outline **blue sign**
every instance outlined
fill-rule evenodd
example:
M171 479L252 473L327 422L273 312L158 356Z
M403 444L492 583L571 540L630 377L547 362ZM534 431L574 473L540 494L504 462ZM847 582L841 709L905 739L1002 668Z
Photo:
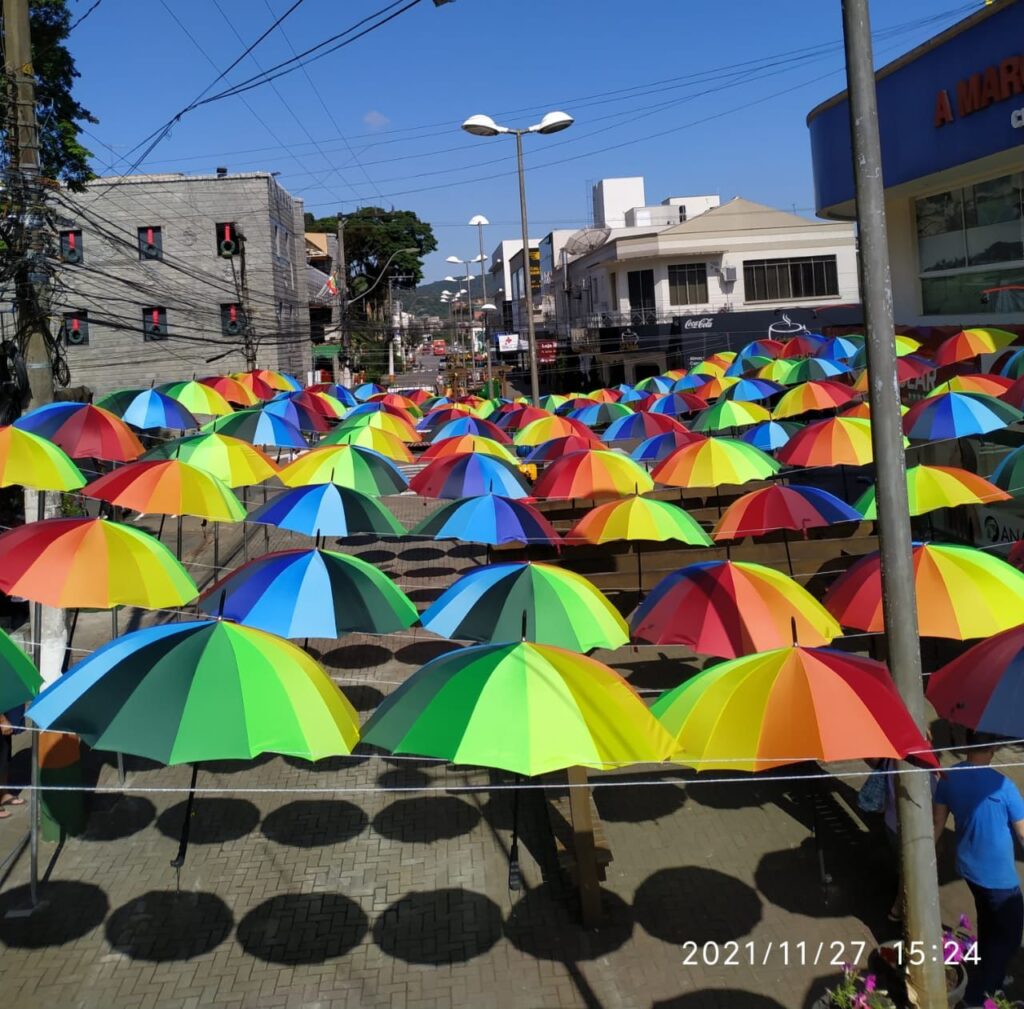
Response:
M977 22L877 80L877 88L884 181L888 188L1015 147L1024 147L1024 3L1019 2L973 15ZM848 100L844 96L838 103L813 110L808 117L812 154L816 207L820 211L854 199Z

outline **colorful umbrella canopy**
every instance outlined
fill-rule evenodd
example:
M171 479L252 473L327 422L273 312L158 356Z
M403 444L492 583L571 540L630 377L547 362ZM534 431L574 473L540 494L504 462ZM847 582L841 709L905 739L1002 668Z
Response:
M567 543L582 542L597 545L614 541L643 542L663 542L673 540L696 546L711 546L712 542L696 520L680 507L672 503L635 495L623 499L609 502L590 510L564 535Z
M635 383L634 388L640 391L658 393L660 394L669 392L673 384L677 379L672 379L667 376L656 375L647 377ZM684 377L680 374L679 378Z
M42 683L42 678L30 658L4 631L0 629L0 711L8 711L13 708L24 704L37 694Z
M535 420L514 432L513 441L518 446L527 446L534 447L554 438L575 435L583 437L593 437L592 431L585 425L569 417L549 416Z
M705 435L684 430L672 431L650 437L637 446L630 454L631 458L640 463L651 463L658 462L666 458L682 447L707 440Z
M677 391L660 398L650 405L647 412L656 415L666 415L670 417L678 417L694 413L705 409L707 405L706 401L691 393Z
M779 471L780 465L764 452L742 441L728 438L710 438L700 442L685 446L666 458L651 471L654 481L668 486L702 488L716 488L722 485L738 485L754 480L766 479Z
M511 404L507 404L508 409L503 408L504 412L496 416L496 422L505 432L515 432L520 430L536 420L548 419L552 416L549 412L536 407ZM561 434L574 432L561 431Z
M897 381L900 385L916 379L936 369L935 363L925 358L915 355L909 355L896 360ZM865 368L858 373L852 387L855 392L864 394L869 392L869 371Z
M62 491L72 491L84 486L86 481L80 471L62 449L47 439L13 426L0 426L0 487L19 485L39 490Z
M123 421L141 429L165 428L182 430L199 428L199 423L189 410L176 400L155 388L141 391L124 410L120 416Z
M378 402L389 407L394 407L404 411L417 419L421 417L422 413L417 403L407 396L397 393L382 393L371 398L371 402Z
M1024 694L1024 625L1018 625L979 642L938 670L930 678L927 689L927 697L940 717L975 730L1017 739L1024 733L1021 698Z
M339 427L327 434L318 441L317 446L322 447L337 445L354 445L376 452L397 463L410 463L414 461L413 455L402 440L389 432L378 428L364 426L353 428Z
M376 413L384 413L397 418L413 427L423 417L418 408L414 414L403 408L385 403L378 398L358 405L344 412L345 419L352 420L364 416Z
M787 339L781 352L780 357L784 359L792 359L814 355L827 341L825 337L815 333L806 332Z
M687 377L696 376L706 376L710 378L719 377L723 376L725 369L732 362L714 361L709 358L702 361L690 369Z
M921 343L912 337L898 334L895 337L895 345L897 356L900 357L916 353L921 347Z
M286 394L282 394L262 405L262 411L277 417L285 421L291 426L303 431L322 433L329 431L332 425L326 416L319 412L310 410L301 404L296 402Z
M657 698L651 710L677 742L671 758L701 770L759 771L808 760L826 762L870 758L900 759L912 755L929 761L930 748L905 707L884 664L873 660L828 648L783 647L717 664Z
M356 399L362 402L369 400L372 396L386 392L384 388L374 383L365 383L353 389L353 393Z
M42 728L77 733L93 748L137 755L169 764L221 759L250 759L266 751L313 759L349 753L359 738L358 715L323 670L300 648L265 632L217 620L163 624L144 628L115 639L85 658L39 695L31 709L31 718Z
M629 634L625 621L600 591L582 576L563 568L537 563L491 564L472 570L452 584L422 615L421 622L425 628L446 638L496 643L522 640L585 652L598 648L614 649L628 642Z
M655 414L648 412L632 413L613 422L602 435L602 441L609 444L618 441L643 440L655 435L671 431L686 430L675 418L665 414Z
M53 518L22 525L0 535L0 591L57 608L79 609L83 608L104 609L120 605L158 608L182 606L198 595L194 581L169 550L153 536L133 527L99 518Z
M406 531L393 515L375 498L352 489L328 483L293 488L278 494L249 513L247 521L270 525L309 536L346 537L363 533L370 533L380 536L404 536Z
M470 416L463 416L449 421L443 425L435 429L431 439L432 444L445 439L470 435L487 438L501 445L510 445L512 441L508 434L496 424L490 421Z
M162 444L146 454L146 460L176 458L211 473L230 487L251 486L277 474L277 467L271 459L256 447L243 440L216 432L195 435Z
M351 632L385 634L405 629L417 621L417 608L383 571L357 557L316 548L284 550L254 558L236 569L205 591L197 604L202 612L219 616L287 638L336 638Z
M210 386L194 380L170 383L159 386L158 390L187 408L193 414L216 416L230 414L233 410L231 404L218 392Z
M830 338L824 343L819 346L814 355L815 357L832 361L839 361L846 362L854 358L865 344L865 338L859 335L849 334L848 335Z
M913 558L920 635L960 640L988 636L1024 622L1024 574L1001 559L969 547L927 543L914 545ZM877 634L884 630L881 590L880 555L876 552L861 558L832 584L824 599L824 604L844 626Z
M854 397L855 393L849 385L834 381L808 381L796 386L787 392L778 402L772 412L774 419L782 419L800 416L809 412L835 409L842 406Z
M223 417L215 418L202 427L203 432L218 432L236 438L254 445L278 448L306 449L308 446L299 428L283 417L263 409L251 409L247 408Z
M266 381L263 376L271 373L255 371L257 372L236 373L229 376L248 390L261 401L268 401L274 398L280 390L278 386ZM285 390L291 387L288 383L284 383Z
M777 530L793 530L799 532L845 522L861 522L862 515L836 496L815 487L795 485L785 486L776 484L744 495L729 505L712 534L715 541L762 535Z
M140 387L118 389L104 394L94 400L94 405L106 410L116 416L120 417L128 406L138 395L147 390Z
M999 398L1003 396L1014 384L1013 380L998 375L976 374L963 374L953 376L948 380L939 384L927 394L926 398L932 398L947 392L964 392L979 393Z
M770 358L776 358L785 348L785 341L770 339L760 339L748 343L739 351L735 360L739 360L745 357L758 356L764 356Z
M569 419L575 420L589 427L604 427L633 414L633 410L629 406L616 402L600 402L574 410L568 415Z
M693 394L706 402L714 401L725 394L728 390L738 382L738 378L723 375L719 377L713 377L708 381L694 390Z
M468 647L440 656L421 668L382 701L363 729L362 740L390 751L449 760L457 764L491 767L530 776L578 765L597 767L664 760L672 742L630 685L613 670L592 659L558 648L524 642Z
M138 458L143 452L143 446L136 436L122 420L104 409L87 404L64 402L53 402L36 408L24 414L15 421L13 426L48 439L63 450L72 459L92 458L109 461L126 462Z
M925 465L916 465L906 470L910 515L918 515L942 508L981 504L1010 499L1011 495L980 476L960 468ZM854 506L865 519L876 519L875 487L871 486L861 497Z
M694 431L706 433L748 427L769 420L771 416L766 408L754 402L722 399L697 415L691 426Z
M726 389L722 395L727 399L736 401L755 402L762 401L782 392L784 387L776 383L762 379L751 378L737 381Z
M802 429L803 425L798 422L768 420L742 432L738 437L743 441L765 452L772 452L786 445L794 433Z
M673 382L670 392L673 395L681 393L692 393L711 381L720 369L713 369L711 373L705 373L694 371ZM662 397L666 394L662 393L658 395Z
M234 405L245 407L254 406L260 404L260 398L250 388L234 378L222 375L202 378L198 380L201 384L209 386L217 392L228 402Z
M336 383L318 383L306 387L311 392L325 392L344 407L353 407L358 403L349 389ZM415 400L416 394L420 394L425 398L429 398L425 390L417 390L410 396Z
M618 389L604 388L594 390L587 394L587 398L597 403L601 404L616 403L622 397L622 391Z
M453 420L472 418L472 414L464 404L450 404L433 408L423 415L415 424L416 430L422 433L432 433Z
M553 461L571 452L603 448L604 444L595 437L585 437L578 435L572 435L552 439L529 450L526 460L531 463Z
M997 360L997 374L1015 380L1024 377L1024 347L1008 351Z
M230 376L243 384L252 388L261 399L269 397L262 396L256 384L261 383L266 387L277 392L282 392L292 391L295 387L292 381L280 372L267 369L255 369L247 372L233 374Z
M730 658L797 643L810 646L826 645L841 634L841 627L825 608L797 582L772 568L746 562L712 561L687 566L663 578L633 614L630 623L634 639L655 644L682 644L696 652Z
M411 532L411 536L428 536L436 540L453 540L497 546L511 543L555 545L560 542L560 537L548 520L532 505L522 501L488 493L473 497L458 499L445 504L421 521Z
M790 383L827 380L848 374L851 369L845 362L835 361L820 357L810 357L796 362L788 377Z
M943 366L970 359L983 354L995 352L1015 342L1018 338L1016 334L998 328L973 328L964 330L945 340L937 349L935 359L938 366Z
M779 358L759 367L754 374L756 378L786 385L790 385L799 380L793 376L798 362L788 359Z
M1002 459L991 478L991 482L997 487L1014 496L1019 496L1024 490L1024 446L1012 451Z
M393 463L377 452L355 445L333 445L314 449L300 456L280 471L279 478L284 485L290 487L332 483L373 496L383 496L402 493L407 487L405 479Z
M865 419L846 417L836 417L810 424L793 435L788 443L778 451L777 457L784 465L829 467L842 465L857 466L867 465L873 461L873 451L871 439L871 422Z
M404 442L414 444L422 441L422 436L414 429L410 423L396 416L382 411L370 413L342 421L337 430L351 431L363 427L369 427L381 429L395 436Z
M529 490L523 477L516 467L500 459L483 455L455 455L433 461L411 479L409 485L410 489L424 497L459 499L486 493L491 493L515 499L529 496Z
M533 493L540 498L578 498L615 497L650 491L654 488L650 475L627 455L608 450L593 450L571 453L553 462L538 479Z
M242 521L246 516L246 509L228 486L208 472L178 459L141 461L130 463L103 475L86 486L81 492L86 496L146 514L189 515L215 521L232 522Z
M517 463L516 456L505 446L485 436L468 434L467 435L451 437L436 441L419 457L424 462L455 455L480 454L503 460L513 465Z
M549 412L553 412L567 402L567 396L556 394L548 394L540 398L539 403L540 408Z
M966 437L988 433L1024 419L1024 413L995 397L977 393L948 392L916 403L903 418L904 433L913 440L933 440Z

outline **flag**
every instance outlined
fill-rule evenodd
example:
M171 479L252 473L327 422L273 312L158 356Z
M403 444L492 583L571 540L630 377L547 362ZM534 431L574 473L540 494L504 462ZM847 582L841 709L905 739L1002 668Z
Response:
M335 279L335 275L333 273L329 276L325 286L326 291L332 296L337 296L339 292L339 289Z

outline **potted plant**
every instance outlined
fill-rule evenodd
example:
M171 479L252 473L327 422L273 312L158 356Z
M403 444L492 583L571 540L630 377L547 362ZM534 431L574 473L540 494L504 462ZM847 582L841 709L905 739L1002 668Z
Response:
M842 981L834 988L828 990L814 1002L813 1009L896 1009L896 1004L883 989L879 988L877 976L871 973L862 975L853 965L844 964Z
M952 1008L960 1004L967 985L967 973L965 962L977 962L977 942L970 920L962 914L956 927L943 925L942 948L948 1004ZM880 974L894 977L896 972L900 973L899 981L892 981L902 999L903 988L910 988L906 973L907 964L903 941L893 940L882 944L872 954ZM913 998L909 998L910 1004L916 1004Z
M983 1004L983 1009L1021 1009L1024 1003L1016 1000L1012 1001L1001 991L986 998Z

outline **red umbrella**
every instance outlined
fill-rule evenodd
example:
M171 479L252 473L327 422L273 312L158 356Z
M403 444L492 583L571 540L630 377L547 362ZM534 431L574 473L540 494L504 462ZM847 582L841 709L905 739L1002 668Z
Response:
M586 438L575 434L567 436L556 437L535 447L527 457L527 461L532 462L554 461L573 452L604 448L603 443L595 438Z
M1000 397L1003 401L1020 410L1024 410L1024 376L1014 382Z
M782 486L776 484L744 495L730 505L720 519L712 535L715 541L762 535L775 530L791 530L800 532L841 522L859 522L864 519L857 511L837 497L823 490L809 486Z
M779 355L782 359L814 356L824 343L824 339L812 337L808 333L788 339Z
M136 436L121 419L104 409L90 404L54 402L35 409L19 417L14 426L46 438L65 451L73 459L91 458L108 461L125 462L131 461L142 455L144 448Z
M624 454L606 450L571 453L552 463L539 478L535 486L534 495L539 498L583 498L614 497L650 492L653 488L653 481L645 469Z
M538 419L553 416L550 412L537 407L529 406L521 406L500 415L497 420L497 425L507 432L517 430Z

